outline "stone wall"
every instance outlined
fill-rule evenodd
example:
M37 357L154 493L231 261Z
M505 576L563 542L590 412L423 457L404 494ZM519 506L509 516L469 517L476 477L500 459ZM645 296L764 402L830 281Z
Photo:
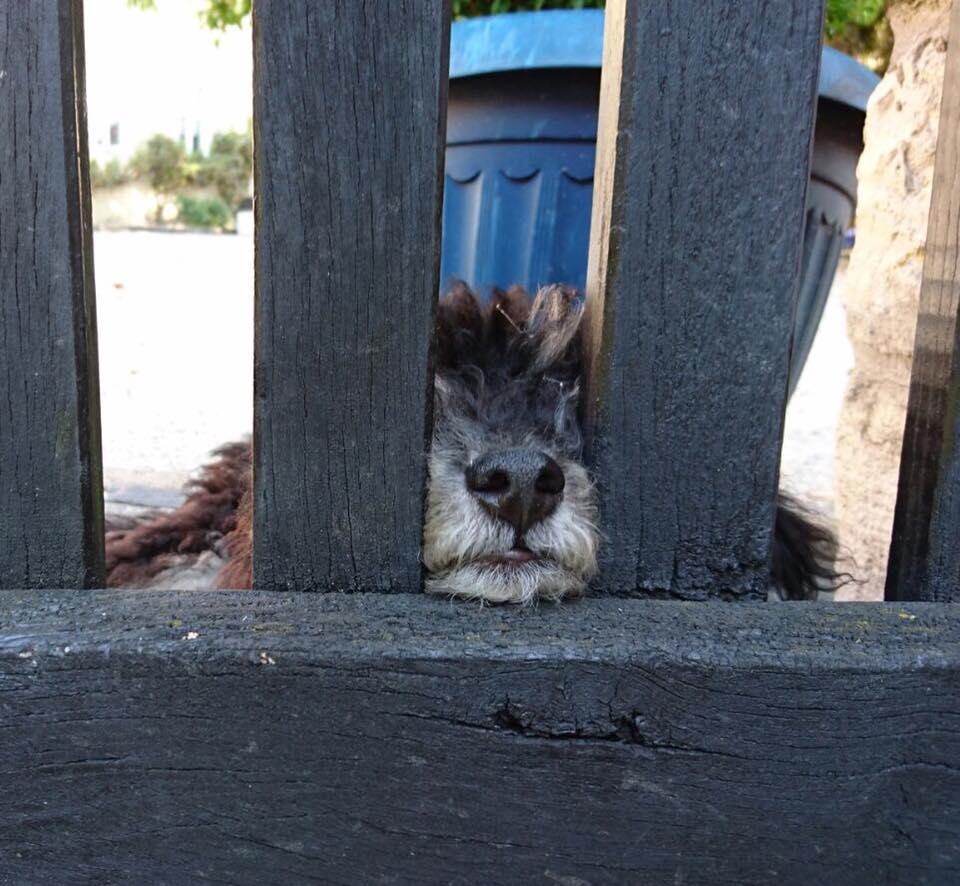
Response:
M835 483L840 541L854 561L850 568L864 583L841 591L839 598L882 599L895 501L932 181L950 6L949 0L899 1L889 9L896 47L887 73L871 98L864 133L865 149L858 167L857 241L851 256L844 300L855 365L851 374L838 429Z
M113 187L93 188L92 193L92 223L96 230L119 230L145 228L159 228L156 219L157 195L149 186L137 181ZM211 199L219 196L213 187L189 187L179 191L184 195L199 199ZM164 207L163 217L165 225L174 226L177 220L177 207L175 197L169 197Z

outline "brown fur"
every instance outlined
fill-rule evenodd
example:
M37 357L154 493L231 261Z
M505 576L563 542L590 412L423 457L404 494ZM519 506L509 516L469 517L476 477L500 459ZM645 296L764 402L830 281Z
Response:
M252 587L253 524L252 473L247 473L245 480L245 489L237 511L235 528L225 538L225 549L227 556L227 563L218 577L217 587L227 589L247 589Z
M205 466L198 477L187 484L187 500L173 512L152 515L130 528L115 529L106 533L106 569L108 586L138 587L146 585L158 575L179 562L184 555L198 555L212 548L227 536L227 552L242 550L239 541L230 542L229 538L237 527L238 507L250 483L251 469L251 450L248 442L226 444L215 452L216 460Z
M487 369L492 359L500 360L513 351L515 360L530 357L514 346L522 341L531 306L530 296L520 287L513 287L506 291L495 290L491 300L484 306L464 283L457 283L439 303L436 324L436 358L439 372L454 371L465 365Z

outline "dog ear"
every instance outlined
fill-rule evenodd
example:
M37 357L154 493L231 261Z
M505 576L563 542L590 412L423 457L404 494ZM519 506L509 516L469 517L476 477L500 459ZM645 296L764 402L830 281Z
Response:
M437 371L451 372L464 365L477 365L482 358L484 331L484 315L478 299L465 283L457 281L441 299L437 308L435 356Z
M439 372L454 372L471 365L484 370L505 370L511 375L548 373L560 379L574 379L580 371L580 324L582 313L582 301L574 288L557 285L541 288L532 302L528 293L518 285L505 290L494 289L489 303L484 307L466 284L457 281L441 300L438 307L436 333L436 365Z
M485 350L488 357L502 364L509 355L511 365L519 360L521 364L525 363L524 347L527 322L530 309L530 298L526 290L519 286L513 286L506 290L494 289L486 313L486 325ZM515 370L524 368L513 366Z
M509 367L514 371L523 371L530 360L525 348L527 318L530 310L530 299L523 287L512 287L507 291L495 289L489 302L484 306L465 283L457 281L439 302L436 327L436 367L439 372L456 372L468 366L484 369Z
M553 285L539 289L530 310L527 325L530 345L533 349L532 364L533 371L544 372L555 370L563 375L579 371L581 353L580 332L583 302L573 288L560 285Z

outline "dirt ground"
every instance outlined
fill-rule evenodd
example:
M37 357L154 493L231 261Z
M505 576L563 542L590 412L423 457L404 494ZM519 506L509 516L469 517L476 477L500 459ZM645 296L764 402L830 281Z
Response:
M253 242L250 236L132 232L97 232L95 244L106 498L113 511L124 510L123 505L176 505L182 483L217 445L248 434L252 420L253 300ZM852 362L838 290L844 283L841 268L801 383L788 409L782 467L783 483L795 494L828 514L832 511L834 438L846 377Z

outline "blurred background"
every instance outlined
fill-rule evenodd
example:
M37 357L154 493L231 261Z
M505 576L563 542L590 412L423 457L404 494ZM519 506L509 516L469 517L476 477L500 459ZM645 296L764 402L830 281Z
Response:
M85 11L87 89L100 357L105 482L108 505L176 505L183 482L217 444L248 434L252 424L253 251L252 222L237 235L236 214L252 195L252 50L249 24L224 30L207 27L204 0L160 0L156 5L118 0L86 0Z

